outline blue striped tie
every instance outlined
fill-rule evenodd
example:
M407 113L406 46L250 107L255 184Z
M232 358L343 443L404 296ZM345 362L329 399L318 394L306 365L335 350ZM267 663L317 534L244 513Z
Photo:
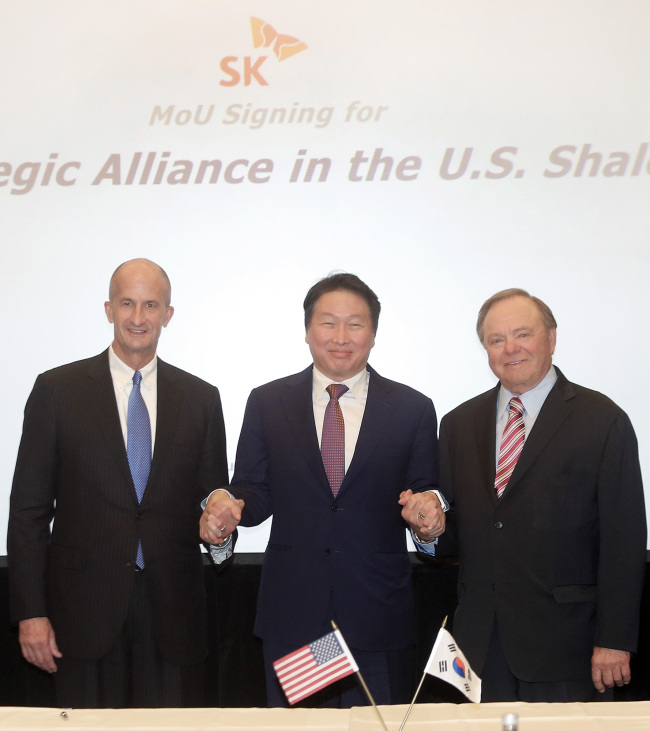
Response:
M127 417L127 457L139 504L144 494L149 475L151 462L151 425L149 415L140 388L142 376L140 371L135 371L133 378L133 386L129 399ZM137 552L136 563L139 568L144 568L144 561L141 543L139 541Z

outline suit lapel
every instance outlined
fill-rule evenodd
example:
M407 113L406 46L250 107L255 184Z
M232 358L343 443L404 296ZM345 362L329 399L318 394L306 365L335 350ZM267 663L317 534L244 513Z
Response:
M496 416L497 402L500 384L496 388L484 394L478 405L475 417L474 432L476 447L475 455L478 454L480 474L484 476L484 484L489 493L492 500L495 505L499 502L494 486L496 470Z
M392 420L394 414L393 401L394 397L392 384L367 365L370 375L367 398L361 425L353 457L340 488L339 495L346 490L347 486L352 483L370 457L377 444Z
M126 454L126 450L115 397L115 392L108 361L108 349L89 362L88 375L91 392L87 399L89 415L98 429L104 436L105 443L113 453L115 462L124 478L132 486L133 484ZM133 494L135 499L135 491L133 487Z
M157 370L157 402L156 433L151 468L143 499L146 499L148 486L154 482L157 474L161 468L176 426L181 402L181 394L176 386L172 369L158 357Z
M508 484L503 494L502 499L512 490L516 488L517 484L539 457L550 441L574 409L573 400L575 392L572 386L556 367L558 379L546 398L534 425L527 438L524 447Z
M285 388L281 395L281 406L299 451L304 458L318 483L331 492L322 461L315 424L312 394L313 390L313 378L312 365L308 368L285 381Z

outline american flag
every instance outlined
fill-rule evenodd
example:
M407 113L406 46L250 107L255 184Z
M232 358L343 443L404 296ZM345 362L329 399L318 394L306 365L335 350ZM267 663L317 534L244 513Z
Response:
M273 663L274 669L289 703L292 705L315 692L340 679L358 671L358 667L339 631L334 631L321 638L281 658Z

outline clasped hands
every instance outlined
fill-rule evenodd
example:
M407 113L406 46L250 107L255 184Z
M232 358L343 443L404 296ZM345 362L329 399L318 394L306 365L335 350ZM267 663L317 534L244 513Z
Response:
M400 494L399 504L403 506L401 514L403 519L407 522L415 534L423 543L427 543L444 533L446 522L445 515L437 495L433 492L422 492L414 493L409 489Z
M244 501L232 498L226 490L217 490L210 495L200 520L200 533L202 541L214 545L222 545L234 531L240 522ZM402 516L422 542L429 542L445 531L445 514L435 493L430 492L414 493L409 489L400 494L399 503L402 507Z
M200 519L200 536L204 542L214 545L223 545L239 524L245 501L232 498L226 490L219 489L213 492L210 496Z

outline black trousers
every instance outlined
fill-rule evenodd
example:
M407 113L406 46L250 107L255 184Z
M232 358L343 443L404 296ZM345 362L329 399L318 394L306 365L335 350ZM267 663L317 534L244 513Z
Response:
M146 571L136 572L128 615L118 641L108 654L97 660L86 660L64 657L57 661L58 671L54 674L58 706L68 708L121 708L190 707L203 705L204 691L205 662L186 666L180 666L169 663L162 657L153 633L149 601L146 589Z

